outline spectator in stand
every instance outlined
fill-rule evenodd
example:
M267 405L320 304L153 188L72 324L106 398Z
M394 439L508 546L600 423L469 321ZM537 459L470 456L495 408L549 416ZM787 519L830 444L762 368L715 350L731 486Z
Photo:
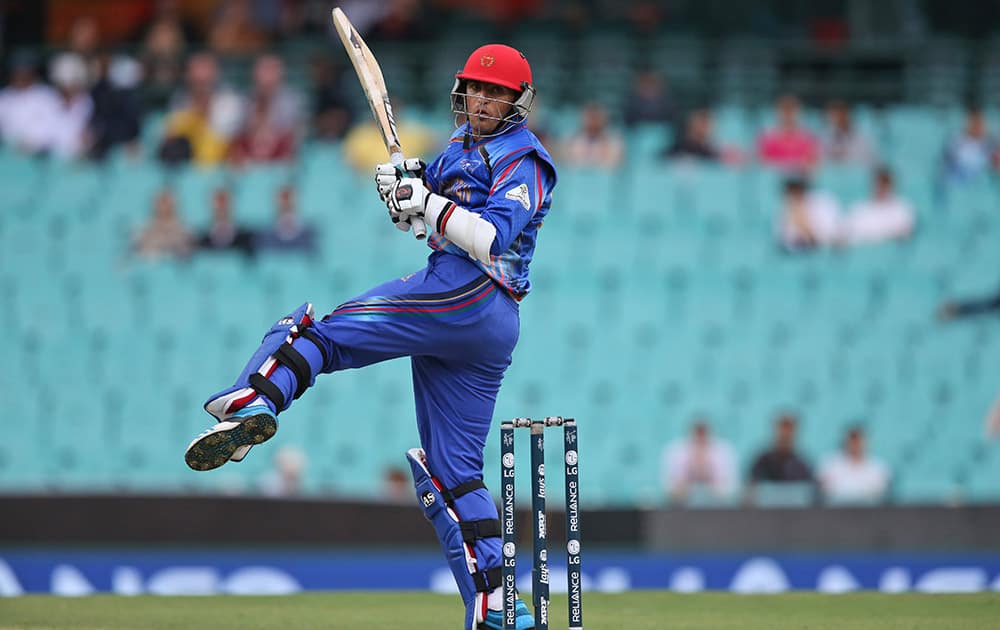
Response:
M915 220L913 208L909 202L896 194L893 173L886 167L875 170L873 196L868 200L856 202L850 209L843 221L841 241L845 244L852 245L884 242L888 240L903 239L910 237L914 229Z
M766 164L791 171L807 171L815 167L820 158L820 145L816 137L801 125L799 120L800 104L799 99L791 94L780 97L776 105L777 115L777 126L762 133L757 142L759 159Z
M21 51L13 55L10 62L10 82L0 93L0 135L4 144L26 154L35 155L44 153L49 149L51 136L51 122L59 106L59 97L53 89L38 80L37 71L37 59L32 53Z
M138 88L142 78L142 69L138 62L124 55L115 57L105 54L100 57L99 78L90 93L95 107L89 125L90 144L89 149L90 156L95 159L103 159L110 149L120 145L126 145L134 155L139 147L138 141L141 128L142 110Z
M303 100L300 94L286 86L284 80L284 63L275 55L264 55L257 60L254 67L254 88L250 105L250 115L246 124L230 148L229 160L236 165L258 162L288 161L295 156L297 139L304 129Z
M182 19L176 0L159 0L155 13L144 33L140 34L138 38L141 44L140 60L143 66L143 73L145 78L144 91L146 95L146 105L151 109L160 109L166 106L176 85L180 82L183 70L183 57L186 47L198 37L198 33Z
M636 74L633 82L633 86L625 102L624 118L625 126L630 127L644 123L659 123L673 125L676 121L676 112L673 104L666 90L663 79L655 72L651 70L643 70Z
M294 158L296 150L296 140L294 132L288 128L280 127L273 122L273 117L263 104L258 102L252 105L252 111L245 127L229 146L228 161L235 166L244 166L255 163L285 162Z
M194 247L194 237L180 219L176 211L174 194L166 188L157 193L152 214L148 223L140 229L133 242L133 250L141 257L149 259L168 258L187 258Z
M778 238L783 249L790 252L807 251L821 246L836 244L841 237L841 222L839 204L830 194L820 191L812 191L806 178L802 174L788 177L784 184L784 205L781 213Z
M285 84L285 64L278 56L268 54L257 59L253 71L254 88L251 97L251 103L267 113L270 122L275 128L298 135L304 130L305 124L304 99L301 93Z
M662 463L664 485L672 500L680 502L687 500L692 493L701 490L706 491L714 498L723 500L732 497L736 489L736 459L732 447L727 443L711 436L708 422L700 417L692 426L690 438L674 441L665 448Z
M286 251L297 251L313 255L317 254L316 235L313 227L302 222L298 214L296 206L296 192L292 186L286 185L279 190L277 201L277 211L275 223L269 231L259 234L256 243L259 250Z
M854 127L849 106L844 101L833 101L828 105L826 114L827 124L823 139L824 157L831 162L867 166L874 165L876 158L876 153L868 139L857 131Z
M686 126L684 132L676 135L672 145L665 152L665 157L673 159L687 159L702 160L708 162L718 162L721 157L721 152L712 139L712 132L713 124L710 112L704 108L694 110L688 114Z
M211 49L222 56L237 55L248 55L262 50L268 43L267 34L256 24L251 0L225 0L218 12L217 16L209 32L208 41Z
M863 429L859 427L853 427L847 431L842 452L829 456L820 467L819 476L820 486L827 500L838 502L877 502L884 498L890 482L890 471L883 462L868 456L866 449L866 439Z
M581 128L568 139L563 150L563 157L569 163L589 167L595 167L603 169L614 169L621 164L624 154L624 142L620 134L609 127L607 112L604 107L596 103L590 103L584 107L581 116Z
M228 189L220 187L213 192L213 218L208 230L199 236L197 243L199 249L204 251L217 252L235 251L251 258L255 252L255 235L251 231L236 224L233 216L231 194Z
M413 490L412 481L410 475L398 466L390 466L384 470L382 480L382 489L380 499L388 503L399 504L410 504L412 500Z
M68 51L78 55L85 68L86 78L86 83L88 87L95 84L100 74L101 55L100 25L97 19L92 16L84 16L76 19L70 27L68 39Z
M155 0L155 6L152 14L148 20L144 21L132 37L133 42L145 42L153 31L165 24L169 24L171 30L177 29L178 33L178 38L182 44L190 44L204 39L204 34L200 25L185 16L182 5L185 0Z
M193 160L202 165L214 165L226 156L229 142L240 127L244 106L241 97L233 91L219 86L219 68L215 57L209 53L200 53L193 56L188 63L186 82L188 90L174 99L175 103L165 125L165 136L160 148L160 158L167 163L172 164Z
M318 55L310 61L310 71L313 92L312 97L312 128L315 138L324 141L341 141L352 123L354 117L345 94L342 67L335 65L323 55Z
M985 433L987 439L995 439L1000 437L1000 397L998 397L991 406L985 417ZM997 303L1000 310L1000 295L998 295Z
M750 479L752 483L761 482L810 482L814 479L810 466L796 451L796 437L798 425L798 421L796 417L790 414L783 414L778 419L775 425L775 438L771 447L756 457L750 471Z
M62 53L53 59L50 69L50 76L58 92L57 106L48 123L49 140L48 147L52 155L64 159L74 159L84 154L87 130L94 108L93 102L88 91L88 77L86 65L81 57L75 53Z
M995 295L976 298L944 302L939 308L938 313L939 318L943 321L948 321L958 318L993 313L1000 314L1000 290Z
M307 455L298 447L287 445L279 448L274 457L274 468L266 474L260 483L260 489L263 495L274 497L293 497L303 494L303 476L308 463Z
M1000 170L1000 145L987 129L985 117L980 109L975 108L968 111L964 130L961 134L951 139L947 144L944 151L944 169L948 181L957 182L972 179L990 171Z

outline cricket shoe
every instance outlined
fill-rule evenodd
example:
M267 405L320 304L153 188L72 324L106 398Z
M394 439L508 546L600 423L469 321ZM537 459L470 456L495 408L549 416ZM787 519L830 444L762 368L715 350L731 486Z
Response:
M535 628L534 618L526 605L522 599L518 598L515 602L515 626L516 630L529 630ZM503 611L490 610L488 610L484 621L479 624L479 630L503 630Z
M224 421L219 422L206 430L192 441L185 452L185 461L192 470L205 471L217 468L229 461L241 461L253 445L263 443L272 437L277 430L277 422L275 414L265 405L252 405L238 411Z

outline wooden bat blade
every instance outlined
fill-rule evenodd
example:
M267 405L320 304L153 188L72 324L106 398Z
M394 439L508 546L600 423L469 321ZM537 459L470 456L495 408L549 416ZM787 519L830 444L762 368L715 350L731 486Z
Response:
M380 66L363 39L340 8L333 9L333 20L338 34L355 70L366 96L376 122L382 134L385 145L390 155L402 152L391 104Z
M403 160L403 150L399 139L391 104L382 71L375 57L353 25L341 9L337 7L332 10L332 18L339 37L352 63L388 152L392 163L400 167ZM423 238L426 232L423 220L413 222L414 235L419 239Z

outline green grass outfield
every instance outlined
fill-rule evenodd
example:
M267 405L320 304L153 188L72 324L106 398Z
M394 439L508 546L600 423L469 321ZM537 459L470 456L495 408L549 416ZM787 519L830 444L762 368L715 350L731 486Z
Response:
M30 596L0 600L0 628L133 629L137 630L210 628L214 630L269 628L295 630L310 628L420 630L460 629L461 619L456 597L415 593L364 593L307 594L282 597L136 597L96 596L80 598ZM590 630L735 629L741 630L808 629L864 630L869 629L1000 629L1000 594L942 595L864 593L837 595L803 593L757 596L716 593L684 595L655 591L636 591L618 595L587 593L584 599L584 626ZM554 630L566 629L565 597L556 596L552 604L550 626Z

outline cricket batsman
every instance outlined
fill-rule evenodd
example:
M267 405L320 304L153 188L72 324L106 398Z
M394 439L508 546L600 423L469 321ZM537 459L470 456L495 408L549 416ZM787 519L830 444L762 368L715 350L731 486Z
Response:
M340 305L320 320L308 302L273 325L233 386L211 396L203 407L219 421L196 438L185 451L186 463L195 470L212 470L229 461L242 461L252 446L268 440L277 431L277 417L311 386L318 375L408 356L411 364L420 447L408 451L419 506L434 527L465 604L465 630L502 628L501 533L495 502L483 483L483 452L491 423L496 397L519 335L519 303L531 289L528 273L540 227L550 207L556 172L551 157L525 124L535 95L529 63L521 52L505 45L489 44L474 51L456 77L451 97L457 128L444 151L427 166L417 159L406 159L403 172L388 163L376 166L375 181L394 225L405 231L417 220L427 225L430 253L425 269L386 283ZM517 599L517 630L534 628L534 620L525 603Z

